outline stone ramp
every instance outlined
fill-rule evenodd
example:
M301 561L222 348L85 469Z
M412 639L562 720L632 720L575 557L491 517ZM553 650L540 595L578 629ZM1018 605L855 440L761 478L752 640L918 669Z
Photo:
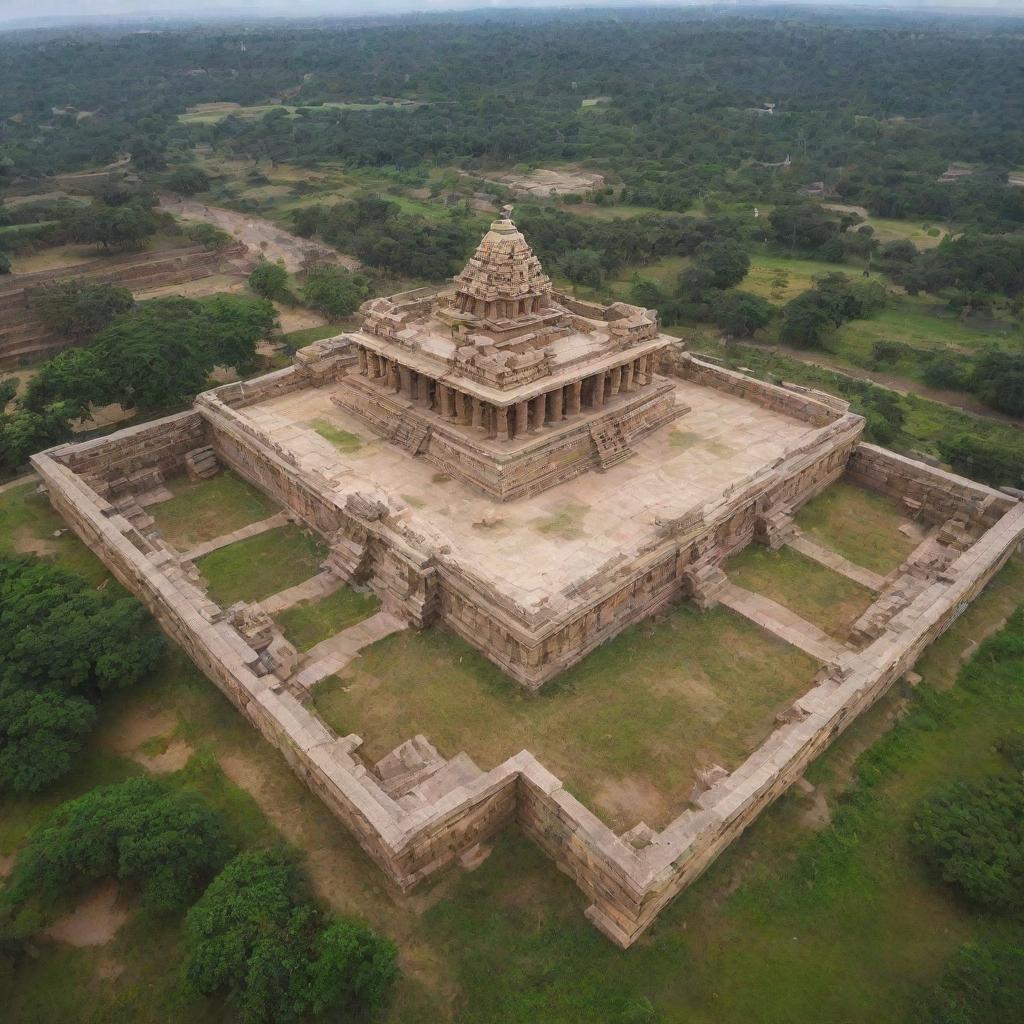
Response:
M825 633L818 627L797 615L777 602L729 582L718 594L719 603L741 615L785 641L824 663L830 663L848 650L845 646Z
M358 656L362 649L394 633L407 628L407 624L389 613L381 611L325 640L308 650L304 666L293 679L303 689L309 689L322 679L342 669Z
M288 524L291 520L288 513L280 512L269 518L249 525L201 544L182 555L182 559L188 561L194 561L213 551L241 540L250 538Z
M853 562L801 532L787 542L792 548L805 556L877 593L885 587L886 578Z

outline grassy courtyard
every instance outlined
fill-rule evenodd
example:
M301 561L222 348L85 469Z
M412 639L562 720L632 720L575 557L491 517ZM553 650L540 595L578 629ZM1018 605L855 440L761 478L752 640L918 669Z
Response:
M273 515L278 509L270 499L231 470L223 470L207 480L193 481L183 475L166 482L174 497L148 508L163 536L173 547L183 551Z
M642 818L650 824L664 824L682 810L699 767L715 762L733 768L771 731L774 715L810 687L816 668L814 661L723 608L704 615L679 605L662 616L627 630L531 697L465 642L439 629L396 634L363 651L344 677L325 680L313 693L318 712L342 734L355 732L364 738L364 753L374 761L416 733L423 733L447 757L464 750L485 770L521 750L529 749L582 800L615 827L628 827Z
M61 800L141 770L136 753L159 736L188 744L192 758L178 776L227 814L233 839L247 849L283 839L295 844L321 903L339 913L361 917L400 945L402 974L385 1024L578 1024L622 1024L650 1006L659 1024L905 1024L953 950L965 940L993 934L1010 926L971 910L925 877L906 846L907 825L918 800L954 775L974 775L991 765L993 741L1024 722L1019 683L984 672L980 689L948 688L956 677L964 644L984 638L1024 599L1024 562L1016 558L917 664L925 682L914 691L895 691L854 725L810 769L815 795L793 790L769 810L659 920L634 948L624 954L601 937L582 916L588 902L539 850L512 828L498 838L490 858L474 873L448 872L404 897L389 890L382 874L322 803L215 688L172 646L149 681L105 701L98 730L65 786L23 799L0 793L0 854L13 853ZM185 999L178 988L183 920L142 913L129 903L130 917L110 942L81 948L40 937L12 974L0 976L0 1002L9 1021L83 1024L119 1020L150 1024L186 1019L201 1024L229 1019L219 1004ZM0 494L0 549L22 550L53 532L29 486ZM50 556L103 582L103 567L69 534ZM621 660L618 688L638 693L629 659ZM808 814L819 797L834 816L831 824ZM903 709L893 733L876 742ZM721 633L721 647L735 643L734 635ZM700 637L705 646L717 646L711 632Z
M276 620L287 639L300 651L306 651L322 641L372 615L379 606L379 600L371 593L360 593L348 587L342 587L320 600L303 602L278 614Z
M807 534L855 564L884 575L898 567L916 547L917 542L898 531L907 522L896 502L889 498L841 479L805 505L796 515L795 522Z
M845 636L850 626L875 599L874 592L786 546L774 552L759 545L752 544L726 562L725 569L731 581L739 586L763 595L779 603L838 639Z
M296 585L316 574L327 553L326 545L310 531L293 524L288 524L216 550L197 560L196 566L209 585L208 593L212 600L225 607L239 601L256 601Z

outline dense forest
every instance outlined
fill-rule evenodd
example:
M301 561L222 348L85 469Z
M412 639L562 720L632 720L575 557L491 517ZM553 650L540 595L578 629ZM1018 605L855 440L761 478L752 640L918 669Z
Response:
M681 211L709 192L766 199L798 180L823 180L845 198L888 216L930 214L996 225L1024 223L1024 193L1005 186L1007 169L1024 164L1024 72L1017 26L956 21L919 23L901 19L821 24L812 18L723 17L698 10L639 14L426 16L391 22L194 28L178 32L21 33L0 37L0 164L8 176L76 169L130 152L137 166L153 168L194 141L207 141L245 155L302 162L327 158L368 165L455 164L467 168L573 159L618 173L634 203ZM277 109L258 119L228 118L216 124L182 125L175 118L190 105L207 102L269 103L276 99L298 108L297 117ZM936 181L951 161L968 160L984 171L947 186ZM790 158L796 174L779 175L775 166ZM324 103L372 104L372 109L346 109ZM398 107L380 100L415 101ZM583 107L583 99L608 101Z

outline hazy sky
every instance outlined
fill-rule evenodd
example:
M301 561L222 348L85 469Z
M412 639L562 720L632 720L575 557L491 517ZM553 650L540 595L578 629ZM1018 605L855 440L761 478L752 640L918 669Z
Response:
M197 14L206 17L222 13L228 16L275 15L298 17L329 14L346 15L420 10L425 11L492 7L563 6L654 6L660 0L332 0L184 0L30 0L0 0L0 22L31 20L52 16L86 19L93 15L164 16ZM992 10L1024 14L1024 0L879 0L832 0L837 5L868 7L887 7L904 11L954 7ZM788 0L807 6L826 6L829 0ZM699 3L703 0L675 0L676 3ZM759 0L764 3L776 2L780 0Z

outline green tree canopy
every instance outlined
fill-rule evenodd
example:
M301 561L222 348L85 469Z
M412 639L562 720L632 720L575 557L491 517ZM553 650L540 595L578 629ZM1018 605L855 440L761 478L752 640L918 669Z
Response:
M79 277L50 284L33 295L32 304L45 324L54 332L80 343L108 325L116 315L130 309L134 302L132 294L127 288L95 283Z
M369 295L369 284L365 277L352 273L341 267L329 266L318 266L310 269L302 288L302 295L307 304L330 319L341 319L354 313L358 307Z
M36 559L0 559L0 786L23 792L34 792L70 771L75 754L94 722L94 707L104 691L133 684L151 669L162 647L162 637L151 626L145 609L131 597L114 597L91 590L84 579Z
M290 297L288 286L288 273L283 265L265 260L261 260L253 269L248 278L248 285L255 293L272 300L287 301Z
M232 850L221 820L196 791L160 779L142 775L113 785L99 787L59 807L45 826L35 832L18 859L9 892L14 902L32 899L45 903L109 877L138 887L144 905L162 912L187 905L230 857Z

